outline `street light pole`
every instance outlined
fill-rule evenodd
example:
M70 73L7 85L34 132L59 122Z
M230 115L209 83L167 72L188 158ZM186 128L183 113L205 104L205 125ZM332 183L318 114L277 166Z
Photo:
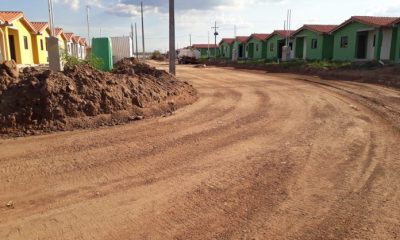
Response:
M144 62L145 60L145 43L144 28L144 24L143 9L143 2L141 2L141 16L142 32L142 40L143 52L143 56L142 57Z
M86 6L87 14L87 31L88 43L90 47L91 45L90 30L90 16L89 18L90 9L89 5Z
M176 65L175 67L176 59L175 40L175 23L174 4L174 0L169 0L169 70L170 74L175 75L176 75Z
M216 49L217 41L217 37L219 34L217 30L219 27L217 27L217 23L215 20L215 26L211 28L213 28L215 32L214 33L215 40L214 53L214 57L216 61L217 58L217 47Z
M48 5L49 17L49 21L51 33L51 36L54 36L55 35L54 26L53 8L52 0L48 0Z

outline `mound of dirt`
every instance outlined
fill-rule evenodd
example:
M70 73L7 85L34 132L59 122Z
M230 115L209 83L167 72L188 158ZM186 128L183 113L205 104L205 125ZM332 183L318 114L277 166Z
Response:
M196 100L196 90L186 82L181 81L166 72L151 67L146 64L137 62L133 59L125 59L116 64L116 69L111 73L99 71L87 65L66 66L64 72L40 71L34 68L26 68L18 77L12 76L6 71L1 70L4 66L0 66L0 133L8 135L21 135L62 130L120 124L128 121L137 120L147 117L158 115L164 115L170 113L180 106L190 104Z

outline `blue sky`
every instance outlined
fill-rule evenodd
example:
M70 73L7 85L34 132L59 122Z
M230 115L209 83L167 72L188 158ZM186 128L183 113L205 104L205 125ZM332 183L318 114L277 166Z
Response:
M294 30L304 24L338 24L353 15L400 16L400 0L394 0L311 0L195 0L175 0L176 8L176 31L177 43L179 47L189 45L189 34L192 34L192 43L207 43L209 31L211 40L213 43L212 26L216 20L219 27L220 37L234 37L234 25L237 25L237 35L248 35L255 32L260 33L268 33L276 29L282 29L288 7L292 9L292 26ZM91 36L97 36L115 36L129 35L131 22L137 22L139 34L141 32L139 10L140 1L136 0L54 0L55 24L62 27L67 31L86 36L86 24L85 5L91 5ZM145 24L146 50L153 50L158 49L164 51L168 48L168 0L143 0L145 8ZM0 0L2 10L23 10L30 21L48 21L47 0Z

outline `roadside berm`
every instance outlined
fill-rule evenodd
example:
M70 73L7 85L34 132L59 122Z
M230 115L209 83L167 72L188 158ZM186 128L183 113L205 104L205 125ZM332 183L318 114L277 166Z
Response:
M101 72L88 65L67 65L63 72L44 71L33 68L25 68L20 74L15 68L15 64L7 62L0 65L0 134L15 136L30 135L45 132L71 130L79 128L86 128L121 124L127 122L155 116L168 115L181 106L193 103L197 97L196 90L188 83L177 79L173 76L164 71L154 68L133 59L124 59L117 63L113 72Z

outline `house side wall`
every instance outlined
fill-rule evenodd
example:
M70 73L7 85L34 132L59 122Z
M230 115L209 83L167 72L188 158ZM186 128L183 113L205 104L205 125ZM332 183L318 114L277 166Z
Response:
M306 54L305 59L310 60L321 60L323 56L323 44L324 44L323 40L323 35L317 33L306 29L297 34L295 38L299 38L303 37L306 42L306 51L305 49ZM317 40L317 48L312 49L312 42L313 38ZM298 41L294 41L294 48L295 50L297 46L296 43Z
M392 29L390 28L386 28L382 30L382 45L380 59L383 60L390 60L390 53L392 41Z
M57 37L59 41L59 48L60 48L62 53L64 54L66 47L66 41L61 35L60 33Z
M227 59L231 59L232 55L232 48L231 46L233 45L228 44L224 42L225 43L222 43L219 49L221 57Z
M236 53L238 57L239 60L239 47L241 44L243 47L242 53L242 57L240 59L244 59L247 55L247 53L246 48L247 48L245 43L242 43L238 41L235 41L233 45L233 48ZM233 53L233 50L232 51Z
M331 60L333 56L333 45L334 37L331 35L324 35L323 38L323 46L322 59L325 60Z
M195 49L199 51L200 51L201 57L202 58L207 58L208 56L208 48L202 48L200 49ZM210 48L210 58L216 57L215 56L215 50L214 48ZM219 54L219 50L218 47L216 53L218 57Z
M252 43L254 44L253 51L253 59L261 59L262 57L262 48L263 42L255 38L251 38L248 42L247 44L248 46L251 42Z
M267 40L267 59L269 60L273 60L278 58L278 41L283 38L279 37L281 36L275 35L273 36ZM271 44L273 44L273 48L271 51Z
M20 20L17 21L12 24L17 28L17 32L16 36L14 33L15 42L16 40L16 44L17 63L20 64L32 64L34 63L33 58L32 36L30 32ZM28 49L25 49L24 42L24 37L27 37Z
M35 56L37 53L37 57L35 61L35 64L47 64L48 62L48 53L46 45L47 45L47 40L46 40L49 36L49 35L46 30L41 34L43 35L38 35L34 36L35 46L34 50ZM41 48L41 40L43 43L43 51Z
M263 59L267 59L267 43L268 42L264 41L262 43L262 49L261 58Z
M39 59L39 35L36 35L32 36L32 46L33 56L33 60L35 64L39 64L40 60Z
M394 53L394 57L395 61L400 62L400 24L398 25L397 26L397 37L395 41Z
M374 59L376 49L374 45L374 37L375 39L375 46L377 42L376 40L378 35L376 30L372 31L370 31L368 32L368 36L367 45L368 45L367 52L367 59L372 60Z

